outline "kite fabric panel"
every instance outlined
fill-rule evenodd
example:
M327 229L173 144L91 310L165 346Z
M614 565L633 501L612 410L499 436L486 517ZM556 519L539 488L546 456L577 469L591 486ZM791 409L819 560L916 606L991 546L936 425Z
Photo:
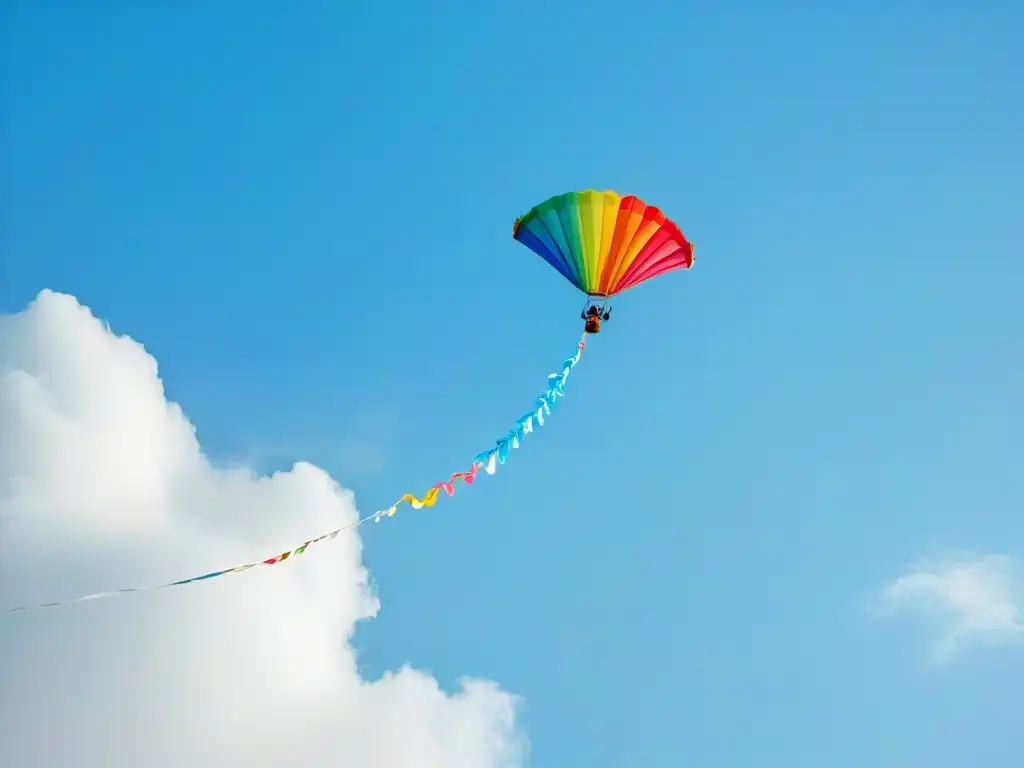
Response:
M312 545L334 539L345 530L356 528L371 520L378 522L384 517L394 517L399 506L406 502L415 509L435 506L441 490L450 496L454 495L456 482L461 479L467 484L473 483L481 468L488 474L494 474L498 465L505 463L511 451L519 448L525 435L533 432L535 427L543 426L557 399L565 395L565 387L569 374L580 361L585 345L585 334L579 341L575 354L563 361L560 372L549 374L546 390L538 396L533 409L518 419L514 428L496 442L495 446L479 453L473 460L468 471L454 473L450 478L434 485L420 498L408 493L404 494L388 508L373 513L357 521L325 533L304 542L296 548L285 551L261 561L243 564L165 584L121 589L64 600L4 609L1 613L8 613L57 606L185 585L245 571L255 567L275 565L302 554Z
M575 286L588 295L611 296L625 291L643 282L674 270L691 268L694 257L694 247L685 237L679 227L657 207L649 206L635 196L621 196L613 191L586 190L557 195L538 205L515 221L513 237L539 255Z

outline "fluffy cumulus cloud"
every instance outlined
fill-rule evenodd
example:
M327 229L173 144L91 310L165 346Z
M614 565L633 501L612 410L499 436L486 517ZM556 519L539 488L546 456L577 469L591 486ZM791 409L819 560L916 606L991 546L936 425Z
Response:
M1012 559L1002 555L964 555L919 563L885 587L881 594L878 606L880 612L886 615L913 613L930 620L938 634L931 648L931 659L939 663L948 661L969 644L1017 643L1024 642L1024 616L1022 612L1022 584Z
M516 699L488 681L464 680L460 690L449 696L429 675L406 667L372 681L361 679L350 641L356 621L374 616L378 606L362 564L359 534L349 531L318 551L276 567L140 596L0 616L0 766L76 766L88 768L211 766L351 766L355 768L493 768L522 764L523 743L515 725ZM115 334L72 297L45 291L21 314L0 316L0 606L85 594L115 586L166 581L233 563L251 561L357 518L353 497L319 469L306 463L270 477L212 467L200 450L193 428L178 406L166 400L155 361L136 341Z

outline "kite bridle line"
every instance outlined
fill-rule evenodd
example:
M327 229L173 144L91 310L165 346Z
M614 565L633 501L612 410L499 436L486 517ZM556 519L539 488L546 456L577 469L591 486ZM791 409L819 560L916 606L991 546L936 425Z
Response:
M580 336L575 355L563 362L561 373L550 375L548 390L536 399L544 406L535 405L533 410L518 421L516 430L498 443L499 447L485 452L474 459L468 472L454 473L450 479L437 484L429 489L422 500L406 493L387 510L380 510L307 541L296 548L263 560L236 566L168 583L141 587L125 588L57 601L0 609L0 614L5 614L121 596L131 593L154 591L203 581L252 569L256 567L274 565L301 554L311 545L336 538L344 531L355 529L372 520L378 523L383 516L392 517L401 503L407 500L414 509L434 506L442 488L450 497L455 491L455 481L460 478L471 484L481 468L488 474L493 474L497 464L505 461L501 446L517 449L522 435L532 430L533 420L543 425L542 413L548 413L557 398L564 395L563 389L570 371L579 361L586 346L586 332ZM551 385L551 379L557 379L557 384Z
M611 296L606 294L598 293L587 293L585 303L583 309L583 314L592 305L600 307L600 311L602 315L611 310ZM594 299L600 299L600 301L594 301Z

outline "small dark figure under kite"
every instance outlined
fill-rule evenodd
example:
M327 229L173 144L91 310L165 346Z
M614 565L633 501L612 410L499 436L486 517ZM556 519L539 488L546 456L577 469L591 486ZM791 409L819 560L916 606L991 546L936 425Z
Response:
M584 332L590 334L596 334L600 332L601 319L602 317L599 306L591 305L585 313L581 313L581 318L585 321ZM610 317L610 311L606 311L603 315L603 319L607 321Z

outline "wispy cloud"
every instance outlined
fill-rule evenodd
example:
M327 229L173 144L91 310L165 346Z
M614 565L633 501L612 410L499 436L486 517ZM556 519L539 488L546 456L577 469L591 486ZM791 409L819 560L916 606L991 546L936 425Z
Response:
M883 588L876 605L879 615L915 614L927 618L939 633L930 650L930 660L936 663L948 662L967 645L1024 642L1024 618L1022 614L1021 585L1014 562L1006 555L982 555L969 554L922 561Z

